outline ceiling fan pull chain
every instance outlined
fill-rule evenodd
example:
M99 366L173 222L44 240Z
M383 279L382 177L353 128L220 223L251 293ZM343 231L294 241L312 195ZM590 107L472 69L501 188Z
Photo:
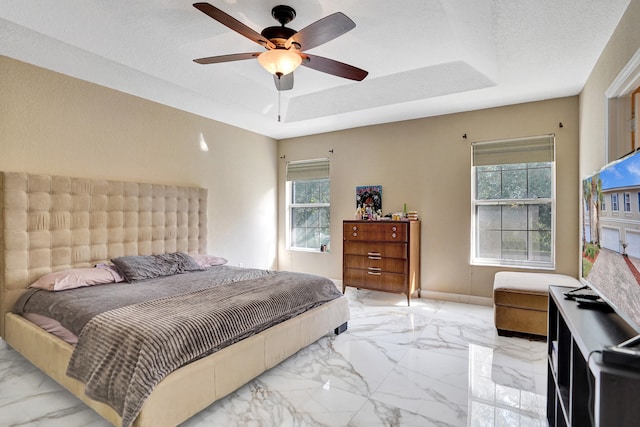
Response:
M277 74L278 80L278 122L281 122L281 114L280 116L281 110L281 92L280 88L281 82L281 76L283 76L279 73Z

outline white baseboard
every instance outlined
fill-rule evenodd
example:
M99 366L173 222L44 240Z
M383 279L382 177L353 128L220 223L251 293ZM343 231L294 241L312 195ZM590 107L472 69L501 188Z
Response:
M459 294L439 292L433 291L428 291L423 289L421 292L421 297L424 298L447 301L488 306L493 306L493 298Z
M421 293L421 298L428 298L436 300L448 301L488 306L493 306L493 298L459 294L440 292L423 290L422 288ZM342 280L338 279L331 279L338 288L338 289L342 290Z

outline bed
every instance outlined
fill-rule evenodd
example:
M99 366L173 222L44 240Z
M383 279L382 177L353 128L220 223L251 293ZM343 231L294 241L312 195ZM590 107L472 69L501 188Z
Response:
M47 273L74 268L89 267L118 257L175 253L206 254L207 191L197 188L2 172L0 178L0 334L9 345L113 424L120 425L123 419L112 407L85 395L85 384L66 375L67 367L75 347L11 311L16 302L27 290L28 285ZM344 330L349 317L348 302L340 296L213 353L199 358L166 375L153 389L133 422L133 426L175 426L331 331L338 333Z

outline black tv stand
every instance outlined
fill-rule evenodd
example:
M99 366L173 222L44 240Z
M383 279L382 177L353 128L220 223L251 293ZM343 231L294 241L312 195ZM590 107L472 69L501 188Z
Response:
M640 344L640 338L635 330L614 312L579 308L575 301L566 299L563 294L567 288L551 286L549 292L547 406L547 421L551 427L637 426L640 419L640 407L637 403L637 392L640 388L640 369L627 365L603 362L603 355L605 348L623 345L623 349L630 349Z

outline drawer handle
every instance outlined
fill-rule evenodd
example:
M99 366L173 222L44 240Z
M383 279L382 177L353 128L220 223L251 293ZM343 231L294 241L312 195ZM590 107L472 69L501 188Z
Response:
M368 258L368 259L373 260L380 260L383 258L380 256L373 256L369 255Z
M380 276L383 274L380 272L368 271L367 274L372 275Z
M382 255L378 252L368 252L367 255L370 256L374 256L379 257Z
M392 228L393 233L394 232L398 230L397 229L394 225Z
M392 238L396 238L396 233L394 233L396 232L392 233Z
M353 228L353 231L357 231L357 226L353 226L352 230Z
M382 268L376 267L368 267L368 270L373 271L382 271Z
M353 237L357 237L357 233L355 231L353 234Z

